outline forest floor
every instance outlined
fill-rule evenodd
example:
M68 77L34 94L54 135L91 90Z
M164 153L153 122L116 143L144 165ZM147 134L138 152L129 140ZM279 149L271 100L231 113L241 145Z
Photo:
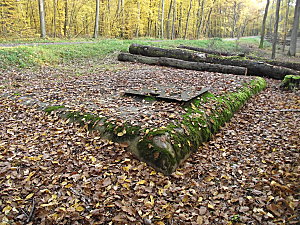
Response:
M0 221L4 224L173 224L298 224L300 220L300 160L299 129L300 93L282 91L278 89L279 81L268 79L268 87L258 95L254 97L214 136L212 140L204 145L170 176L164 176L138 160L125 150L125 145L99 139L96 132L88 132L83 128L46 114L33 107L24 106L19 102L6 97L0 97L0 194ZM41 100L52 100L73 99L73 106L80 105L80 99L88 100L94 92L87 92L92 83L99 79L103 84L109 85L108 76L128 80L131 73L140 80L143 73L148 80L157 73L173 74L179 76L193 77L192 73L187 71L127 63L120 63L108 57L104 64L86 59L66 64L25 70L10 68L2 71L0 93L8 93L18 96L25 94ZM211 84L220 93L226 89L239 87L239 82L249 77L231 77L232 81L228 83L228 76L212 73L197 72L198 76L206 77L205 84ZM71 78L75 81L63 86L62 77ZM98 76L87 84L87 74ZM111 105L107 110L119 108ZM122 102L117 103L122 106Z

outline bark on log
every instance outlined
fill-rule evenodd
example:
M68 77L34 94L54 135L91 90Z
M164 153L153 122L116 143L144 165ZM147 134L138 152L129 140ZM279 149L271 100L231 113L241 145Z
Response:
M284 67L295 70L300 71L300 64L298 63L289 62L285 62L267 59L264 59L256 57L246 56L246 59L254 60L267 63L273 65L277 66ZM245 55L244 53L238 54L225 52L219 51L211 50L189 46L179 45L178 48L185 49L202 52L204 53L222 56L234 56L245 57Z
M196 62L200 60L202 58L204 58L203 54L199 54L179 49L165 49L156 47L140 45L138 44L132 44L129 48L129 52L132 54L147 56L152 57L160 57L173 58L188 61L192 61Z
M258 62L251 60L234 59L218 57L210 57L204 58L195 53L193 53L179 49L164 49L155 47L139 45L137 44L132 44L129 49L129 53L140 55L154 57L162 57L173 58L187 61L208 63L217 64L227 65L247 68L247 75L259 76L272 78L277 79L283 79L287 75L300 75L300 72L298 71L283 67L275 66L262 62Z
M201 48L191 46L179 45L178 48L191 50L204 53L216 55L223 56L234 56L245 57L245 54L243 53L236 53L224 52L220 51L212 50Z
M247 59L254 60L267 63L275 66L285 67L291 69L298 71L300 71L300 63L290 62L286 62L274 60L267 59L263 58L247 56Z
M150 57L126 53L122 53L118 55L118 60L120 61L124 61L137 62L152 65L156 65L173 67L183 69L187 69L201 71L216 72L228 74L243 75L247 74L247 69L243 67L230 66L215 64L186 61L172 58L160 57Z

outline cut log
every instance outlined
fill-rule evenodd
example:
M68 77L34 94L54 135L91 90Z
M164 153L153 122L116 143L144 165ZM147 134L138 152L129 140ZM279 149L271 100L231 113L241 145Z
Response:
M285 62L267 59L260 58L258 57L246 56L246 59L248 59L263 62L273 65L277 66L284 67L295 70L300 71L300 64L298 63L289 62ZM232 56L245 57L245 54L243 53L238 54L226 52L211 50L206 49L202 48L192 47L194 46L189 46L179 45L178 48L186 49L209 54L223 56Z
M245 54L243 53L233 53L220 51L207 49L190 46L180 45L179 44L178 48L191 50L204 53L216 55L223 56L234 56L245 57Z
M118 60L120 61L124 61L137 62L152 65L168 66L171 67L183 69L187 69L201 71L216 72L228 74L243 75L247 74L247 69L243 67L229 66L217 64L203 63L187 61L172 58L160 57L148 57L139 55L135 55L127 53L122 53L118 55Z
M257 57L247 56L247 59L259 61L267 63L273 65L277 66L284 67L298 71L300 71L300 63L290 62L285 62L281 61L273 60L262 58Z
M152 57L162 57L173 58L187 61L208 63L217 64L227 65L239 67L243 67L247 68L247 75L267 77L277 79L283 79L285 75L290 75L288 74L296 75L300 75L300 72L298 71L283 67L275 66L262 62L257 62L252 60L234 59L227 58L221 57L209 57L205 58L194 53L186 51L179 49L164 49L155 47L139 45L137 44L132 44L129 49L129 53L135 54Z
M138 44L132 44L129 48L129 52L132 54L147 56L152 57L160 57L173 58L188 61L192 61L196 62L205 57L203 54L199 53L199 54L179 49L165 49L156 47L140 45Z

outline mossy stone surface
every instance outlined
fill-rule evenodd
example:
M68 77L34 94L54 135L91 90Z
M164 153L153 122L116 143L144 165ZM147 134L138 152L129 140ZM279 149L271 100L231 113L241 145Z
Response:
M208 141L213 133L216 133L226 122L230 120L235 112L242 107L245 102L253 95L264 89L266 86L266 81L262 78L256 78L236 92L226 94L226 95L217 97L210 93L206 93L199 99L194 100L186 109L187 113L181 117L183 120L179 123L169 125L166 129L159 130L149 133L148 137L141 139L138 146L141 158L155 168L165 174L170 174L193 152L198 150L202 143ZM165 133L169 133L169 140L173 147L171 151L175 151L175 156L170 152L168 148L163 149L157 146L153 142L153 140L156 135L160 136ZM214 102L214 107L208 114L205 107L207 103L211 103ZM167 157L164 160L160 157Z
M60 109L64 108L66 107L62 105L59 105L55 106L49 106L44 109L45 112L47 113L51 113L52 111L56 111Z
M284 90L299 90L300 88L300 76L298 75L286 75L284 79L280 85L280 88Z
M67 119L71 122L77 123L90 129L94 129L100 131L99 135L103 138L107 138L117 142L126 142L129 146L129 150L141 160L144 161L157 170L167 175L171 174L181 163L189 157L191 153L197 151L202 144L210 139L212 135L218 131L220 127L230 120L235 112L253 95L266 88L266 81L260 77L255 79L236 92L228 93L222 96L215 96L211 93L206 93L200 98L196 99L186 107L186 112L179 120L172 123L165 127L152 129L147 131L138 126L133 126L128 123L121 123L114 120L90 114L86 114L70 111L62 106L55 106L47 108L48 113L58 110L60 116Z

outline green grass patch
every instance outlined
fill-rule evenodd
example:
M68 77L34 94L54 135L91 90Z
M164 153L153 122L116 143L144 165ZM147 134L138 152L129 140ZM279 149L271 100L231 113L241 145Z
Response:
M216 49L228 51L240 51L239 47L235 41L225 41L219 38L213 38L215 39L203 40L183 40L179 39L175 40L147 40L143 39L131 40L124 40L112 39L98 40L94 43L72 44L48 45L30 46L0 47L0 67L5 68L12 66L23 67L29 67L47 64L56 64L60 62L67 62L75 59L92 58L102 59L106 56L114 53L116 54L121 51L127 52L129 47L133 43L135 43L154 46L167 48L172 47L176 47L181 44L194 46L198 47ZM83 41L82 39L72 40L73 41ZM89 41L93 41L90 38Z
M240 45L241 44L259 46L260 41L260 37L248 37L244 38L240 38L238 41ZM268 48L267 49L272 47L272 43L268 41L264 41L264 48Z

